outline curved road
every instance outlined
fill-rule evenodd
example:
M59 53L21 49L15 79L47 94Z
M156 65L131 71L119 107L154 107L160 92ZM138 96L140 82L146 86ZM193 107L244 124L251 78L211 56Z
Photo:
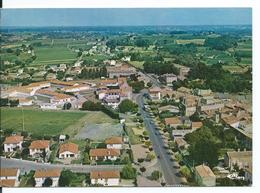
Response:
M155 128L157 127L154 122L152 118L150 118L150 114L145 111L144 111L142 107L144 106L143 96L144 92L136 97L136 100L138 104L140 109L140 113L141 113L146 127L149 132L150 139L153 145L153 148L157 156L161 156L158 160L160 163L164 176L167 186L177 186L181 185L182 179L176 175L179 171L173 167L178 165L175 161L171 161L171 157L168 153L167 155L167 151L164 147L164 142L160 135L156 135L155 133L158 132Z
M2 157L1 156L0 161L1 168L18 168L23 172L32 170L43 169L52 169L56 168L65 169L69 169L73 171L74 172L84 173L88 173L92 171L116 170L120 170L122 169L124 165L87 165L73 164L69 165L55 164L39 163L31 161L26 160L12 159Z

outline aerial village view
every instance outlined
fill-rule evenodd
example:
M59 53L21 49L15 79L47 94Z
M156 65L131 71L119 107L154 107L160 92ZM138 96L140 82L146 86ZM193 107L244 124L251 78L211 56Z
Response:
M152 25L107 25L102 24L95 26L88 24L73 27L60 25L48 27L43 26L39 27L1 27L0 78L1 93L0 104L1 108L0 147L1 162L0 179L0 187L112 187L223 186L252 186L252 27L250 22L242 25L223 25ZM16 14L24 14L34 10L1 10L3 18ZM178 9L159 10L154 10L156 15L160 11L167 13L174 12ZM115 9L116 14L125 16L124 10ZM89 9L75 10L75 15L79 12L89 13ZM251 15L250 9L239 9ZM144 12L133 8L133 12ZM97 13L107 11L101 8ZM45 11L40 10L39 18Z

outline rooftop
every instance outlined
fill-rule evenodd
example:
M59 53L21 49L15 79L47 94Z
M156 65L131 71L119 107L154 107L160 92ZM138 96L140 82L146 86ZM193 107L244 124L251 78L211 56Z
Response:
M17 176L18 169L16 168L0 168L0 176L3 177Z
M120 172L118 171L94 171L90 173L90 178L93 179L101 179L116 178L120 178Z
M36 170L35 174L34 175L35 178L39 178L54 177L59 177L61 173L61 169L50 169L46 170Z
M50 143L50 141L48 140L34 140L36 141L32 141L31 146L30 144L29 149L44 149L48 147L49 147Z
M200 166L196 166L195 169L200 177L215 177L214 173L212 171L208 166L204 165L198 165Z
M98 149L91 149L89 155L90 153L90 156L104 157L105 156L119 156L120 154L120 150L116 149L111 149L102 148Z
M105 142L107 144L123 144L123 142L122 137L118 137L114 136L113 137L106 139Z
M66 144L62 144L60 145L59 154L60 154L67 151L71 152L75 154L77 154L79 150L78 149L78 145L73 143L64 143Z
M5 138L4 144L17 144L23 141L23 136L16 135L14 136L10 136Z

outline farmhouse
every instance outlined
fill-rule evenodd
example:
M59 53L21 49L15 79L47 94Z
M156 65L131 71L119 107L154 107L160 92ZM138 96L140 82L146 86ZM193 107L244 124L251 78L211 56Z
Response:
M46 179L49 178L52 180L52 184L51 187L57 187L58 185L59 178L61 174L61 170L59 169L50 169L46 170L36 170L34 176L36 184L35 186L37 187L41 187Z
M116 149L109 149L102 148L98 149L91 149L90 152L90 159L93 160L99 161L110 160L117 160L115 159L119 158L120 154L120 150Z
M18 149L22 150L20 149L22 149L23 137L24 136L14 135L16 136L12 136L6 137L6 138L4 142L4 151L7 152L12 152Z
M203 186L216 186L216 177L212 171L208 166L204 165L200 165L195 167L195 179L198 184L198 185Z
M19 184L19 180L20 170L16 168L0 168L0 187L17 187Z
M122 149L123 147L123 141L122 137L118 137L114 136L112 137L105 140L105 142L108 150L109 149Z
M34 155L43 153L44 149L46 153L47 154L50 150L50 141L46 140L37 140L33 141L29 147L30 155L30 156L34 156Z
M78 145L73 143L64 143L66 144L61 144L60 146L59 153L59 157L60 159L73 158L77 158L79 154Z
M90 173L91 184L93 185L100 184L98 185L109 186L118 186L120 181L120 172L118 171L94 171Z

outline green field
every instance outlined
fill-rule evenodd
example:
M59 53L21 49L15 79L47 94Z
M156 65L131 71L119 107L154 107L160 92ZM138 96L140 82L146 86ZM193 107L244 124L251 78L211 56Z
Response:
M51 46L47 47L36 47L35 49L35 53L37 57L35 61L31 64L33 65L38 64L53 64L60 63L73 60L76 60L76 53L70 50L65 46L56 46L52 47Z
M204 45L205 39L179 39L175 41L177 42L175 43L180 44L191 44L191 43L199 45Z
M36 133L40 135L45 135L43 134L52 135L56 135L61 133L68 126L72 125L87 114L86 112L75 112L45 111L28 109L24 109L24 123L25 130L32 133ZM1 108L1 128L6 129L13 129L17 131L22 131L22 121L23 123L22 108Z

